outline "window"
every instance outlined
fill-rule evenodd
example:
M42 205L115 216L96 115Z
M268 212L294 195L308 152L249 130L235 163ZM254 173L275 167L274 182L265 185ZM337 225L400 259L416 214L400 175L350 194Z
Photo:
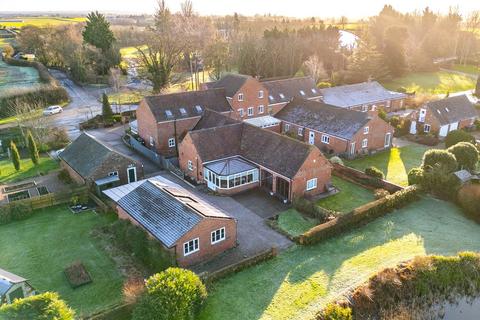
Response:
M173 138L169 138L168 141L168 145L170 148L175 147L175 139Z
M248 107L247 112L248 116L253 116L254 114L254 108L252 107Z
M369 126L364 127L364 131L363 129L364 134L368 134L369 132Z
M321 139L322 143L329 144L330 140L330 137L327 135L322 135Z
M367 112L368 110L368 105L363 105L362 108L362 112Z
M284 131L286 132L290 131L290 124L285 124L284 127Z
M154 146L154 139L151 135L149 138L149 142L150 146Z
M363 139L362 142L362 148L367 148L368 146L368 139Z
M183 116L187 115L186 109L184 108L180 108L180 110L179 108L180 112L182 115Z
M425 124L424 127L424 132L426 133L430 132L431 128L432 127L428 124Z
M169 118L173 117L173 115L171 111L172 110L165 110L166 117Z
M199 238L197 238L184 243L184 256L186 256L198 251L199 251Z
M391 101L390 100L386 102L386 107L389 108L391 107Z
M297 132L299 136L303 136L303 128L298 128L298 131Z
M311 91L314 95L315 94L317 93L317 90L314 88L312 88Z
M244 116L244 110L245 109L241 108L239 109L238 110L239 116L242 117Z
M279 95L281 99L284 99L285 97L283 93L280 93Z
M300 90L300 93L303 97L305 94L306 93L302 90Z
M225 227L221 228L212 232L211 233L211 244L215 244L224 240L225 240Z
M200 105L196 105L195 108L197 112L197 113L201 113L202 111L202 107Z
M275 100L273 96L271 95L269 95L269 99L270 101L274 101Z
M188 168L189 171L193 171L193 164L191 160L188 160L187 164Z
M263 90L260 90L258 93L258 98L260 98L260 99L264 97L264 93Z
M243 101L244 100L244 96L243 93L239 93L238 96L238 101Z
M308 180L307 183L307 191L317 188L317 178L315 178Z
M261 114L265 113L264 112L264 106L263 105L259 105L258 109L258 113Z
M118 176L118 171L114 171L109 173L108 172L108 176Z

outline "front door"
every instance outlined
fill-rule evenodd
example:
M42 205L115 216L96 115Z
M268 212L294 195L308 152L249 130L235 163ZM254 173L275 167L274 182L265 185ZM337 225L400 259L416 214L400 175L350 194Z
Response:
M131 167L127 169L128 181L128 183L136 182L137 180L136 168L135 167Z
M353 155L351 156L355 155L355 144L357 143L353 142L352 142L350 146L350 155Z
M289 181L286 180L277 176L276 179L276 192L279 197L283 200L288 200L289 198L289 188L290 184Z
M269 191L272 191L273 189L273 176L270 172L263 170L261 170L261 186L265 188Z
M313 131L309 131L309 143L310 145L314 145L315 141L315 133Z
M416 121L411 121L410 132L410 134L416 134L417 132L416 126L417 127Z
M385 137L385 147L390 147L391 141L391 133L387 133Z

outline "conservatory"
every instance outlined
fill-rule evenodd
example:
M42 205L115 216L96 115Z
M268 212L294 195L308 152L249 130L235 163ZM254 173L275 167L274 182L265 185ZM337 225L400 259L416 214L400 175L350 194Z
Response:
M258 185L259 179L259 168L253 164L239 157L234 157L208 163L204 165L204 178L207 183L208 188L214 191L220 192L224 191L228 192L229 190L241 188L244 189Z

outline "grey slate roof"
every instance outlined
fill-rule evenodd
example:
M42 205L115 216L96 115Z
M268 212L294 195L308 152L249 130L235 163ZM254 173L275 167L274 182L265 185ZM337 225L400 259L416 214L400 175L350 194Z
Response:
M337 107L320 102L296 98L274 116L278 119L334 136L349 140L363 127L366 125L371 118L366 112L361 112Z
M167 247L172 247L184 235L204 219L208 217L215 218L230 218L222 212L210 205L202 201L182 188L175 187L171 187L155 180L146 180L124 196L118 201L118 205L122 208L134 219L150 233Z
M375 81L361 83L320 89L320 91L323 96L323 101L328 104L340 107L348 108L350 107L390 100L407 98L406 94L390 91L386 89L377 82Z
M1 296L7 292L14 284L21 283L26 281L28 280L24 278L14 274L2 269L0 269L0 296Z
M213 128L192 131L188 133L192 140L200 157L204 163L220 159L236 156L240 156L247 160L267 168L287 177L293 178L301 167L312 150L317 147L308 145L298 140L267 130L262 129L245 123L238 123L236 124Z
M307 99L311 99L320 97L321 95L320 89L317 88L314 80L310 77L300 77L298 78L293 78L274 80L267 80L262 82L265 87L267 88L269 96L269 103L272 104L281 103L285 103L290 101L296 97L302 97Z
M119 154L124 157L130 159L129 157L111 149L89 134L84 132L79 137L66 147L64 151L59 154L59 158L63 160L79 174L84 178L88 178L104 161L108 161L109 157L113 154ZM133 159L132 162L136 162Z
M225 90L221 89L210 89L212 90L192 91L159 95L145 97L145 101L158 122L169 121L176 119L187 118L201 116L206 109L213 110L219 112L227 112L231 110L230 105L226 98Z
M433 116L435 116L442 125L453 123L463 120L474 118L479 116L479 113L466 95L462 95L458 96L455 96L427 103L425 108L429 109Z
M228 74L224 76L219 80L210 86L210 87L215 88L221 88L225 89L226 97L233 97L248 79L251 78L250 76L238 74Z

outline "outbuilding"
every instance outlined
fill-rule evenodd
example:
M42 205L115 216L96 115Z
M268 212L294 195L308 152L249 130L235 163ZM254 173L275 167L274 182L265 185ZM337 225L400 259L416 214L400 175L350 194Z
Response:
M29 284L28 280L24 278L9 272L0 268L0 305L12 303L16 299L20 299L28 297L36 294L34 288Z

